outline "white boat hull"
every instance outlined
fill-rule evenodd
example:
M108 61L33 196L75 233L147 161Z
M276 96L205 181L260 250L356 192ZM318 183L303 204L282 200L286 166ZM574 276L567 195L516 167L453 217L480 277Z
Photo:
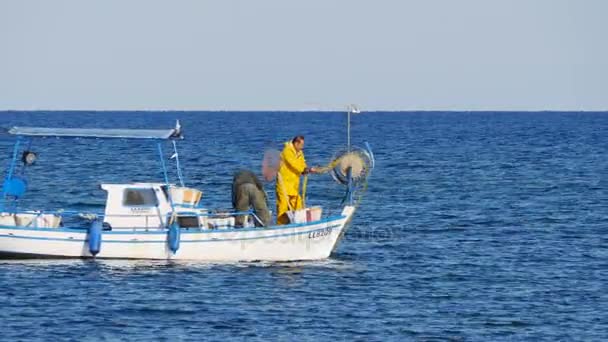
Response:
M99 258L157 259L216 261L280 261L315 260L327 258L336 247L353 215L356 208L347 205L341 215L316 222L264 228L228 229L206 230L193 230L181 229L180 247L174 254L169 248L167 230L116 230L103 232L100 252L94 257ZM32 228L0 226L0 254L29 257L58 257L93 258L89 250L87 230L47 228Z

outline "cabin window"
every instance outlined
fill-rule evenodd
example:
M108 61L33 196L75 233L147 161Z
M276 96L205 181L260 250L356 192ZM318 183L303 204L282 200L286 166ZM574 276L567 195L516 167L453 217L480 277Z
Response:
M198 216L177 216L177 221L180 227L188 228L199 227L199 221Z
M123 195L123 206L158 206L156 195L153 189L125 189Z

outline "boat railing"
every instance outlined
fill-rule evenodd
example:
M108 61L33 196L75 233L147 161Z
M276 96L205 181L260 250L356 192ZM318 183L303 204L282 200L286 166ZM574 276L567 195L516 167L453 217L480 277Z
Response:
M111 218L140 218L145 220L143 226L131 227L118 227L112 226L111 229L122 230L145 229L157 228L158 229L166 229L168 226L167 222L171 223L179 217L197 217L195 218L217 219L244 216L250 216L262 227L263 223L253 210L245 211L238 211L227 209L220 209L206 212L194 211L184 211L168 212L166 219L161 219L158 214L113 214L109 215L99 212L89 212L66 210L17 210L2 212L3 216L15 215L13 216L25 215L34 216L26 226L30 228L38 228L37 223L37 218L43 218L49 215L53 215L61 218L62 225L66 219L78 220L84 223L98 220L104 222ZM83 229L89 225L82 225ZM198 227L186 227L195 229ZM215 228L222 228L220 226Z

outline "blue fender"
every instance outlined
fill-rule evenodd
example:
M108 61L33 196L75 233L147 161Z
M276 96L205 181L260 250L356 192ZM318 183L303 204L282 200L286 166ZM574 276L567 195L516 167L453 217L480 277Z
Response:
M168 235L168 241L169 249L175 254L178 250L180 246L180 228L176 219L175 223L174 221L169 228Z
M27 189L27 182L25 179L18 177L11 177L13 178L8 178L4 180L3 187L3 191L6 195L13 196L19 198L23 196Z
M89 250L92 255L95 256L100 252L102 237L103 223L99 220L94 220L91 224L88 231L88 236Z

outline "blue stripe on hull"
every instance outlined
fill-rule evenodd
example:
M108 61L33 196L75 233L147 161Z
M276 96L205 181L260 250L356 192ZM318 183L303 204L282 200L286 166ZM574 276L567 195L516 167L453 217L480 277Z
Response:
M326 218L318 221L313 222L301 223L267 227L263 228L240 228L204 229L188 229L182 228L181 234L197 234L201 233L208 234L213 234L229 232L269 231L303 227L306 226L311 226L340 220L346 217L340 215ZM8 229L13 230L33 231L34 232L40 231L53 232L76 233L81 233L86 235L87 231L86 228L39 228L15 226L0 225L0 231ZM147 228L151 230L134 231L130 228L122 228L118 227L113 230L103 232L104 236L116 234L161 234L163 235L167 233L167 229L155 228ZM133 228L136 229L147 229L144 227L140 228Z
M232 241L241 241L261 239L267 239L299 235L307 234L312 232L321 231L330 228L332 229L340 226L340 224L299 232L288 233L266 236L230 239L224 239L214 238L202 240L182 240L181 243L192 243ZM45 237L37 237L7 234L0 234L0 237L35 240L53 241L76 242L84 242L89 241L86 239L55 238ZM135 244L144 243L161 244L165 244L166 240L123 241L119 240L106 240L104 237L103 243L112 243ZM104 236L110 235L105 233L104 232ZM131 234L140 234L131 232Z

